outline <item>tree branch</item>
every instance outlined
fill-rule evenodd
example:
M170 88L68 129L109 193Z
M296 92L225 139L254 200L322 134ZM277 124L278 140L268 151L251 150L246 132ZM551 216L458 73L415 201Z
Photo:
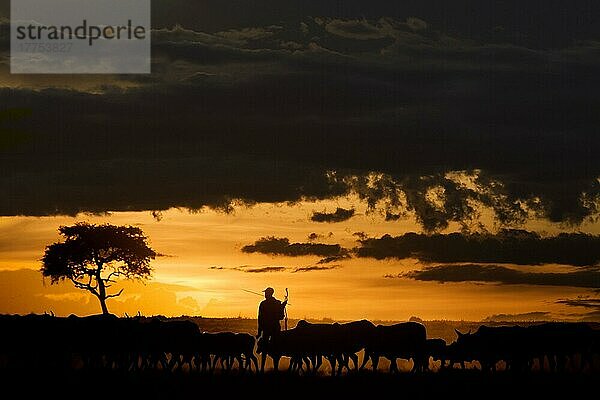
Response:
M98 282L94 281L93 280L93 276L89 276L88 282L87 286L95 290L98 288Z
M117 270L116 270L112 272L111 272L104 281L107 282L114 282L112 283L116 282L110 278L114 277L112 276L116 277L120 277L123 273Z
M99 297L99 294L93 285L82 283L70 277L71 278L69 278L76 288L82 289L86 290Z
M106 296L106 299L117 297L121 295L124 290L125 289L121 289L118 293L109 295Z
M99 257L95 256L94 259L94 261L97 267L96 272L101 271L103 267L104 263Z

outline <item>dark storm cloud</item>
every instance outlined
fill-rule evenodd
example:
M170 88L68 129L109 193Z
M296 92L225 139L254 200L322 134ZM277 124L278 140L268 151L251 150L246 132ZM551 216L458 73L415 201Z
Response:
M266 266L258 267L246 265L241 266L229 268L225 267L221 267L213 266L208 269L215 270L233 270L248 273L260 273L281 272L291 270L292 273L302 272L306 272L321 271L330 270L340 268L336 265L330 266L306 266L300 267L290 268L283 266Z
M175 206L195 209L206 205L228 210L234 198L246 203L316 199L356 192L375 209L381 206L390 220L413 214L426 231L443 230L452 221L476 228L476 204L491 207L499 224L518 224L533 216L576 225L598 214L600 202L600 166L597 159L600 94L599 24L588 16L598 5L542 6L520 5L516 8L494 2L468 3L469 16L443 2L425 1L428 5L350 2L341 9L329 2L240 4L181 0L153 2L153 75L136 77L116 76L114 86L104 85L93 91L28 88L26 76L16 88L0 88L0 104L7 108L30 107L33 115L9 128L29 132L28 140L0 149L0 215L44 215L126 210L160 210ZM475 189L447 177L446 171L477 171ZM338 171L333 180L326 171ZM138 86L119 89L125 83Z
M294 269L292 273L303 272L307 272L322 271L335 269L340 268L337 266L308 266L304 267L299 267Z
M212 266L207 269L214 270L222 271L229 270L238 271L248 273L262 273L277 272L281 272L286 270L289 268L282 266L259 266L261 267L246 265L241 265L243 266L234 267Z
M600 322L600 298L596 298L589 296L580 296L573 299L561 299L556 301L557 304L561 304L566 305L572 307L581 307L589 311L582 314L576 313L568 314L571 316L579 318L583 322Z
M479 215L478 206L483 205L492 210L496 220L502 224L511 225L525 222L529 216L543 213L543 205L536 199L520 199L510 192L505 184L480 171L463 171L459 174L438 173L429 175L415 176L407 175L401 178L395 178L386 174L371 174L360 176L347 176L340 179L367 204L369 212L381 210L385 212L385 219L389 221L399 220L412 213L425 231L434 231L444 229L452 222L458 222L465 231L477 226ZM465 180L471 181L465 184Z
M482 234L478 233L468 234L460 233L425 235L426 234L409 233L395 237L386 234L380 238L370 238L359 240L360 244L353 252L359 257L369 257L378 259L393 258L401 259L414 258L427 262L453 263L457 262L502 263L529 265L550 264L550 263L580 266L595 266L600 262L600 236L580 233L564 233L550 237L542 237L537 233L520 230L505 229L495 234Z
M600 311L600 298L595 298L585 296L572 299L561 299L556 301L557 304L563 304L568 306L577 307L581 307L593 309Z
M344 20L334 19L325 25L326 30L332 34L351 39L365 40L374 39L380 39L387 36L377 27L364 20Z
M323 257L325 257L323 262L328 262L335 261L348 256L348 250L337 244L305 243L290 243L289 238L265 237L258 240L253 244L242 247L242 252L247 253L257 253L292 257L313 255Z
M355 215L355 209L346 209L338 207L335 212L331 213L323 212L313 212L313 215L311 217L311 221L316 222L322 222L331 223L342 222L347 220L351 218Z
M466 264L464 265L438 265L398 275L399 276L421 281L435 281L440 283L453 282L490 282L511 285L519 284L549 286L563 286L589 288L600 288L600 271L596 268L585 269L573 272L560 273L540 272L525 272L501 266L490 265Z
M280 272L284 271L288 268L281 266L266 266L268 267L251 268L243 269L243 272L250 273L261 273Z
M341 254L326 257L318 261L317 264L321 265L323 264L327 264L333 262L351 258L351 256L349 252L348 253L345 249L341 251Z
M325 237L325 235L314 232L311 232L307 237L308 241L314 241L318 240L326 238Z

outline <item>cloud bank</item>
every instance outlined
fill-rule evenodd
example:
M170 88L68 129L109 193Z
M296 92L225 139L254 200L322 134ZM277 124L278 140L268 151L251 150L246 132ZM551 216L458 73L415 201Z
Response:
M257 253L281 256L297 257L314 255L315 256L324 257L320 262L327 263L348 257L348 250L337 244L305 243L290 243L289 238L280 238L269 236L257 240L254 244L243 246L241 251L245 253Z
M506 263L526 265L548 264L552 263L579 266L595 266L600 262L600 236L580 233L564 233L550 237L543 237L536 233L523 230L503 229L496 234L478 233L467 234L459 233L425 235L427 234L408 233L395 237L386 234L380 238L370 238L359 240L360 246L353 250L357 257L366 257L378 259L393 258L401 259L416 258L425 262L455 263L460 262L483 263Z
M355 209L346 209L338 207L335 212L331 213L323 212L313 212L313 215L311 217L311 221L316 222L324 222L329 223L342 222L347 220L351 218L355 215Z
M578 287L585 288L600 288L600 269L593 268L572 272L559 273L541 272L525 272L501 266L491 265L467 264L463 265L440 265L412 271L399 275L399 276L421 281L435 281L440 283L453 282L489 282L512 285L524 284L529 285Z

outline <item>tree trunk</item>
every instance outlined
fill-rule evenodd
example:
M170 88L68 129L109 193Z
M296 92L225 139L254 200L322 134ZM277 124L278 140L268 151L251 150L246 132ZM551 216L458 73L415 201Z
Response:
M109 313L108 309L106 305L106 290L104 282L101 277L100 274L100 268L96 277L96 278L98 282L98 298L100 302L102 310L102 314L104 315L108 315Z
M102 310L102 314L104 315L108 315L109 313L106 303L106 298L100 297L98 297Z

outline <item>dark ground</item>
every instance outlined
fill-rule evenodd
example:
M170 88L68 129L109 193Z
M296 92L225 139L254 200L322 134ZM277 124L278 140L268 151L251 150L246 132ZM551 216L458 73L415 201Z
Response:
M120 398L143 399L149 398L172 399L222 399L263 397L272 399L359 398L371 399L375 398L400 399L407 396L422 398L504 398L508 397L541 399L556 398L559 394L568 393L579 397L587 393L584 398L594 398L597 389L598 375L588 375L536 373L515 376L509 373L484 374L478 371L457 371L437 373L391 375L371 372L338 377L320 376L291 376L286 373L258 375L221 375L169 374L161 372L127 373L112 371L87 371L24 373L2 371L0 382L6 394L14 390L14 395L1 397L8 399L49 398L54 395L60 398Z
M595 398L600 380L600 369L595 368L582 373L555 373L535 371L516 375L511 372L502 371L492 374L472 369L464 370L444 370L436 373L414 374L404 372L393 376L383 371L375 373L368 371L333 377L323 374L316 376L296 376L283 372L277 373L269 372L263 375L250 374L240 375L236 370L229 375L217 371L213 376L193 372L169 373L160 370L129 373L107 370L8 370L0 368L0 400L5 399L99 398L108 399L200 399L204 398L221 400L254 398L281 399L366 399L370 400L423 398L439 400L451 398L473 399L553 399L559 396L574 396L578 399ZM203 331L229 331L255 333L256 321L251 319L233 318L213 318L187 317L198 324ZM481 322L451 321L423 321L427 328L428 337L441 337L450 342L455 339L454 327L463 331L476 330ZM512 325L516 323L486 323L485 325ZM295 320L290 322L289 327L297 325ZM287 367L287 361L282 361L282 368ZM381 364L382 369L387 369L387 365ZM408 370L400 363L401 369Z

